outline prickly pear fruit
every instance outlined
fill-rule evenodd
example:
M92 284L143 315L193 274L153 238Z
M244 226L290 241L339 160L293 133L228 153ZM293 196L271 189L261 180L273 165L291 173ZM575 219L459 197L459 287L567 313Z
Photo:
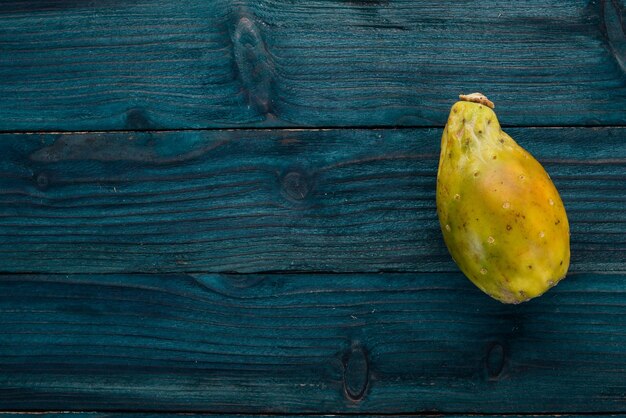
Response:
M466 276L478 287L492 297L504 303L519 303L542 294L566 275L570 262L569 225L564 206L556 188L540 163L503 131L493 110L493 103L479 93L460 96L461 100L453 105L442 138L437 183L437 210L445 243L454 260Z

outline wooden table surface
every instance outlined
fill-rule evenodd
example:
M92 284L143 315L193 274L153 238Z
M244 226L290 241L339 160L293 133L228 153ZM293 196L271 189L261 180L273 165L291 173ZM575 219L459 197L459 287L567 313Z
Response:
M0 407L7 418L48 411L53 417L150 416L165 414L288 414L603 415L626 413L626 8L625 0L426 1L268 0L8 0L0 3ZM517 306L505 306L485 296L457 270L443 244L435 210L435 180L442 127L459 93L482 91L494 101L502 127L543 163L561 193L571 222L572 262L569 277L543 297Z

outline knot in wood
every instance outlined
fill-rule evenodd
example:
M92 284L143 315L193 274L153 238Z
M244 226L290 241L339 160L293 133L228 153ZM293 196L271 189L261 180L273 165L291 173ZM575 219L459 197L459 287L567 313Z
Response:
M600 2L601 12L601 28L607 40L613 56L624 73L626 73L626 30L622 18L622 9L618 6L619 2L608 0L604 0Z
M346 397L353 401L360 401L364 397L369 381L369 365L367 353L363 347L359 345L351 347L344 357L344 389Z
M255 107L257 111L263 114L269 114L272 110L273 65L269 54L258 27L252 19L248 17L241 17L237 22L233 36L233 46L235 59L243 89L247 95L250 105Z
M488 378L494 380L498 378L502 372L505 364L505 351L503 346L500 343L496 342L489 347L487 354L486 361L486 366Z
M47 174L43 172L38 174L35 177L35 181L36 187L40 190L46 190L49 186L50 182L48 174Z
M133 130L142 130L154 128L154 127L147 115L145 111L139 108L132 108L127 110L126 115L126 128Z
M288 199L296 201L300 201L305 199L310 192L310 182L306 175L302 173L298 172L289 172L283 177L282 182L282 189L284 194Z

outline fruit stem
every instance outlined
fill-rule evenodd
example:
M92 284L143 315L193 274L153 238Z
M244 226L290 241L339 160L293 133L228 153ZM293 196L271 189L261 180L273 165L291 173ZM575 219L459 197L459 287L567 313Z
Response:
M463 101L465 101L479 103L487 106L491 108L491 109L495 108L495 107L494 103L489 100L486 96L481 93L476 92L471 94L465 95L462 94L458 97Z

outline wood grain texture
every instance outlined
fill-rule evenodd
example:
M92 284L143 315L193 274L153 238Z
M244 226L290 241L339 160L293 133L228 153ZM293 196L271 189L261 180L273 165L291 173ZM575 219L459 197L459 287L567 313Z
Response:
M346 416L346 414L224 414L202 413L187 413L181 412L177 413L149 412L84 412L62 411L31 411L27 412L0 412L0 416L4 418L27 418L31 417L48 418L160 418L228 418L279 417L329 417L327 418ZM472 417L489 418L504 418L508 417L517 418L537 418L541 417L552 418L588 418L611 417L620 418L626 416L623 414L586 414L582 415L564 414L543 414L539 415L535 414L504 415L490 414L445 414L437 413L433 414L425 413L415 413L411 414L394 414L393 417L404 418L408 418L417 416L430 417L435 418L445 416L451 418L468 418ZM359 418L367 417L376 418L382 418L390 415L372 414L349 414L350 417Z
M549 0L444 2L421 0L368 1L316 0L295 3L290 0L200 0L84 1L14 0L0 4L0 130L87 130L224 127L241 126L365 126L380 125L443 126L449 108L460 92L483 91L493 99L505 124L522 126L543 125L618 125L626 123L624 4L622 0Z
M0 407L4 410L113 410L278 413L387 413L438 412L527 413L626 412L626 333L624 274L573 274L539 299L517 306L503 305L485 296L459 273L429 273L423 274L159 275L0 275L0 310L2 322L0 337Z
M28 412L0 412L0 416L4 418L27 418L31 417L48 418L132 418L182 418L186 417L191 418L242 418L265 417L323 417L346 416L341 414L230 414L192 413L160 413L154 412L146 413L102 412L82 412L64 411L42 412L30 411ZM429 417L438 417L445 416L451 418L467 418L471 417L490 418L503 418L507 417L518 418L528 417L565 418L582 418L587 417L591 418L604 417L624 417L624 414L596 414L574 415L568 414L538 415L507 415L485 414L436 414L420 413L418 414L394 414L395 417L402 418L406 418L418 416ZM377 418L381 418L389 415L371 414L350 414L349 416L356 418L366 417Z
M457 271L442 242L435 206L435 187L441 129L406 129L402 130L258 130L72 134L8 134L0 137L0 271L75 273L109 272L332 271ZM626 270L625 246L626 240L626 128L570 129L512 129L508 132L543 162L561 193L570 219L572 238L572 271Z

